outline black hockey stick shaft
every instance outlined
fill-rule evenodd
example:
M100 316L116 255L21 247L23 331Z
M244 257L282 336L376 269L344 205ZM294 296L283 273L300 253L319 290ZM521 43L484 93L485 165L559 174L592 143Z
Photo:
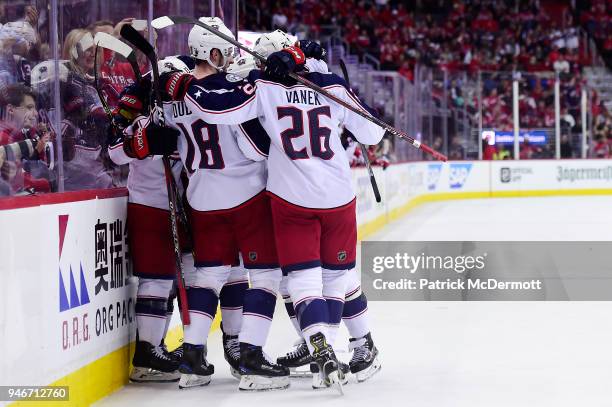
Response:
M182 262L182 254L180 245L178 229L177 212L178 194L171 167L169 156L163 156L162 161L163 161L168 197L172 238L177 270L177 279L178 293L180 301L182 321L184 325L190 325L190 320ZM153 77L153 89L155 97L155 103L159 112L158 117L162 126L165 124L163 113L163 107L159 85L159 74L157 64L157 57L153 46L136 30L130 25L124 25L120 33L122 37L131 43L145 55L150 60Z
M368 154L367 148L357 140L356 141L360 147L370 179L373 190L375 196L376 202L381 202L381 195L379 191L376 179L369 159ZM345 80L350 89L351 86L347 68L345 63L343 59L340 59L340 67L342 71Z
M447 157L443 154L420 142L402 131L397 129L381 120L373 116L368 112L362 109L356 107L332 94L325 89L317 85L304 77L292 72L288 75L296 81L309 88L316 91L336 103L385 129L387 132L408 142L414 147L422 150L436 159L442 161L447 161ZM253 56L258 60L265 63L266 58L237 41L233 38L206 24L194 18L177 16L165 16L157 18L152 21L152 26L157 29L164 28L176 24L187 24L199 26L214 34L245 52Z

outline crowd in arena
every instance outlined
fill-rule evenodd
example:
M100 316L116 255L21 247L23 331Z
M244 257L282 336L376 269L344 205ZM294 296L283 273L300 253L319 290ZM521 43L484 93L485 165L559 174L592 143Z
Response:
M299 2L260 0L257 8L262 12L250 14L246 24L254 29L265 27L281 27L297 33L306 32L316 36L333 27L339 27L343 39L353 53L373 55L378 59L382 69L397 71L413 82L416 64L453 73L464 70L474 83L477 71L483 73L483 127L512 131L512 71L522 71L520 95L520 128L554 128L554 75L559 74L561 82L561 116L565 157L577 157L575 144L568 141L581 130L580 97L584 82L582 67L590 64L592 58L580 35L583 29L600 42L600 50L604 55L612 49L611 35L612 7L603 0L580 2L574 8L562 1L548 9L541 0L502 1L488 0L417 2L346 0L323 2L306 0ZM477 94L465 95L462 80L450 80L446 85L450 108L461 108L466 104L473 125L479 122ZM596 92L592 92L590 103L595 124L594 139L599 145L607 144L612 137L608 130L609 115ZM525 155L534 158L551 158L550 146L539 148L525 146ZM433 94L439 104L443 93L441 88ZM593 150L591 156L601 157L602 148ZM458 148L453 152L457 159L460 152Z
M2 117L0 124L0 146L14 145L16 149L7 148L6 158L1 161L0 196L39 192L58 191L58 156L61 149L63 190L99 189L125 185L127 178L127 166L117 166L109 160L107 150L107 137L109 122L94 85L94 37L98 31L118 35L119 27L133 19L126 19L116 23L109 21L97 21L87 27L68 30L63 39L59 64L53 59L45 30L37 28L48 24L48 14L29 4L3 8L2 18L9 20L0 29L0 102ZM99 64L100 88L111 105L123 87L134 81L134 73L122 68L119 61L108 60L102 53L98 57ZM60 128L55 128L52 117L59 107L62 119ZM59 106L56 102L54 85L59 80ZM21 159L11 159L12 151L17 151ZM59 133L63 142L58 145ZM145 61L140 61L144 70Z
M464 72L474 81L476 71L482 74L482 123L484 128L512 131L512 71L521 70L519 112L521 128L554 128L554 80L557 73L561 81L562 157L579 157L575 142L581 129L580 98L584 83L582 68L590 63L592 56L583 44L581 32L586 32L597 42L601 56L609 59L612 48L612 6L603 0L576 2L575 9L568 6L560 16L550 16L539 0L506 1L473 0L463 1L414 2L354 0L320 1L257 0L244 6L258 11L242 13L240 25L248 29L263 31L280 28L314 37L331 27L339 28L352 53L367 53L379 59L382 69L396 70L413 82L416 64L453 73ZM30 144L20 144L24 154L21 160L1 159L0 196L24 192L47 192L58 190L58 171L52 170L61 149L63 160L63 182L65 190L125 186L128 169L112 164L106 152L108 122L93 83L94 54L93 37L99 31L116 34L124 21L101 21L60 33L61 59L57 73L50 46L48 11L23 2L2 3L0 13L0 146L30 140ZM597 93L591 90L589 96L592 144L589 157L612 158L612 116ZM453 79L445 83L448 106L468 111L472 126L479 122L480 110L476 93L467 94L463 80ZM128 71L122 71L119 65L101 68L103 92L111 101L118 91L133 80ZM393 159L393 141L369 148L370 161L385 168ZM448 153L454 160L467 158L461 140L451 133L448 142ZM525 143L523 157L546 158L551 156L550 146L534 147ZM349 139L344 141L354 165L363 165L362 151ZM51 118L58 107L62 114L61 128L54 128ZM60 99L57 107L54 97L54 80L60 78ZM444 94L439 87L432 95L439 103ZM511 154L501 151L491 156L511 159ZM61 132L62 145L54 143ZM437 138L431 141L435 145L443 143Z

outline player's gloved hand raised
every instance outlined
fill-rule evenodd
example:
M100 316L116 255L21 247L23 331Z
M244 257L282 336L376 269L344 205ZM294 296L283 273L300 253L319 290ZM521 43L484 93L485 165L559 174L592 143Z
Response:
M151 122L147 127L142 127L135 129L134 135L127 135L123 145L125 153L130 157L141 160L149 156L156 155L169 155L175 152L177 148L177 140L180 133L178 130L172 128L159 126Z
M306 61L306 57L301 49L293 46L294 47L288 47L280 51L275 52L269 55L266 61L264 73L272 78L281 80L286 78L290 73L302 69Z
M179 71L170 71L160 75L160 84L162 96L162 99L168 101L182 101L189 88L189 85L193 78L191 74Z
M314 41L308 40L299 40L299 47L303 52L306 58L313 58L319 60L323 60L326 56L326 50L318 43Z
M147 78L143 78L141 81L131 84L124 88L120 95L120 99L118 105L119 109L123 109L129 111L131 116L135 116L143 112L145 108L149 105L149 97L151 90L151 81Z

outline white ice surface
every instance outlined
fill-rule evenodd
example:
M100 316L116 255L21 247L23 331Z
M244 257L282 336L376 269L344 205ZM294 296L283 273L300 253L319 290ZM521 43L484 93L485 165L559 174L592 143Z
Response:
M382 371L368 382L348 385L342 398L333 391L312 391L308 379L293 380L290 390L247 394L237 391L237 381L231 377L222 355L219 331L212 334L209 343L210 360L217 367L212 383L207 387L179 391L176 384L160 385L129 385L99 402L100 406L145 406L181 407L185 406L288 407L316 406L379 407L399 406L464 407L511 407L612 406L612 303L588 302L373 302L369 304L373 337L381 352ZM422 206L369 239L374 240L612 240L612 197L567 198L532 198L449 201ZM266 350L274 356L284 353L296 338L280 302ZM346 344L346 330L342 327L343 337L338 343ZM348 353L341 353L341 358L348 359Z

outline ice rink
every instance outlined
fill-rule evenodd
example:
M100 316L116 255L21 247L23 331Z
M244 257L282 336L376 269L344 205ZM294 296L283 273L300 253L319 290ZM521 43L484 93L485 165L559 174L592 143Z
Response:
M220 331L213 333L209 342L209 359L215 366L216 372L210 386L179 391L177 384L159 385L130 384L99 402L98 406L263 406L294 407L328 405L356 407L422 406L485 407L507 406L511 407L612 406L612 303L580 302L373 302L369 304L373 338L381 353L382 370L368 382L347 384L343 398L335 390L313 391L309 379L295 379L287 391L252 393L240 393L222 356ZM490 199L439 202L421 206L367 240L612 240L612 197L587 197ZM274 357L286 352L296 338L283 307L279 305L266 351ZM346 330L341 328L344 338L338 342L346 345ZM348 361L349 353L341 353L340 357Z

